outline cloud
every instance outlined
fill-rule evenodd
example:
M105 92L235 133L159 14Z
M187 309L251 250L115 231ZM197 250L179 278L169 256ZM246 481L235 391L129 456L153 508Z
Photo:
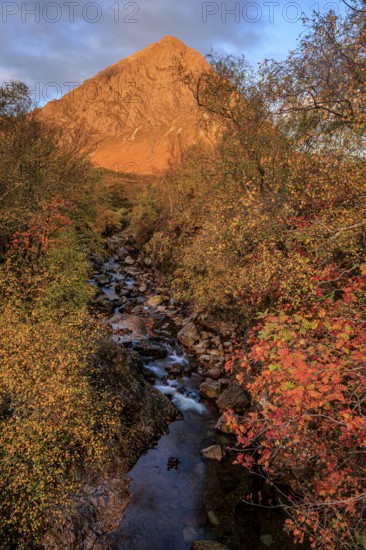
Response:
M263 0L259 2L251 1L201 2L197 0L185 0L184 4L172 0L149 0L125 1L105 0L98 2L82 0L49 1L43 0L38 2L5 2L1 3L0 36L1 55L0 68L0 83L12 79L25 81L36 93L45 89L50 82L58 83L63 93L67 91L66 83L82 82L104 68L160 39L167 34L175 36L204 55L212 48L223 53L244 54L252 63L271 56L285 57L287 50L296 46L296 37L301 29L300 16L302 11L310 15L312 1L292 2ZM46 91L51 96L57 96L60 92L52 91L50 85Z

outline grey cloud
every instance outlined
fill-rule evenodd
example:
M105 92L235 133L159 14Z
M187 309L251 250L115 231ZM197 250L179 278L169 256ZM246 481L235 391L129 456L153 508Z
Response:
M0 64L0 80L5 81L11 78L26 81L33 89L37 81L41 89L49 82L58 82L62 87L64 82L82 82L104 68L160 39L167 34L176 36L205 55L211 48L224 53L244 54L253 62L268 56L268 52L284 56L287 49L295 47L295 38L302 25L283 20L283 6L291 4L289 15L296 9L296 2L272 2L274 21L270 21L269 7L265 0L256 3L251 0L239 1L240 17L236 23L234 14L225 13L225 9L232 10L236 1L206 3L206 9L218 12L206 17L207 23L203 23L202 4L199 0L189 0L179 3L174 0L138 0L134 2L109 0L98 3L98 12L92 4L97 4L84 0L74 3L74 21L70 21L70 9L63 0L59 1L57 11L53 2L42 0L39 4L38 15L41 21L35 22L35 15L22 13L21 2L3 2L0 38L1 55ZM311 1L305 0L297 5L309 14ZM36 2L26 2L27 8L34 8ZM256 9L260 10L260 18L254 22ZM54 23L49 22L57 16L61 16L60 20ZM91 22L97 15L101 18L95 22ZM14 15L8 14L11 10L18 11ZM242 16L247 13L247 20Z

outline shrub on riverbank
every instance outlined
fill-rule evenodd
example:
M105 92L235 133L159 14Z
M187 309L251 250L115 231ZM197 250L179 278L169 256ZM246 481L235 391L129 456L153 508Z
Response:
M364 323L365 268L363 275L352 277L346 282L336 281L332 291L324 286L312 308L304 308L293 314L282 312L262 315L251 333L247 352L240 351L235 366L237 380L249 391L253 405L253 411L239 422L230 412L227 418L244 452L238 455L238 462L255 471L271 483L282 484L277 496L291 518L286 523L297 542L302 542L305 537L311 541L314 548L357 548L365 528L363 509L365 497L365 463L364 456L366 421L364 406L366 387L364 354L366 345L366 334ZM257 494L248 499L260 505Z
M120 425L122 404L113 388L103 377L103 364L96 360L104 333L86 309L94 294L89 282L90 268L87 256L91 241L97 242L92 230L96 220L98 191L96 175L75 141L70 145L55 132L43 126L26 110L29 105L26 87L18 84L0 90L0 248L1 252L0 277L0 548L29 548L40 543L48 520L56 521L71 510L81 492L85 470L96 470L104 464L114 447Z

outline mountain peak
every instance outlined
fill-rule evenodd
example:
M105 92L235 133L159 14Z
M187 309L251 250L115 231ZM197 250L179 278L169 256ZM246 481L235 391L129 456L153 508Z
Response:
M175 44L182 45L186 46L181 40L171 35L167 35L160 39L159 43L170 43Z
M127 166L134 165L134 171L144 175L165 171L172 163L177 163L184 150L202 138L205 120L190 90L183 84L174 71L177 55L192 73L197 75L208 69L209 65L200 53L189 47L175 37L168 35L159 41L105 69L59 100L51 102L44 107L41 113L41 117L72 129L80 126L94 149L91 157L94 163L102 167L123 172Z

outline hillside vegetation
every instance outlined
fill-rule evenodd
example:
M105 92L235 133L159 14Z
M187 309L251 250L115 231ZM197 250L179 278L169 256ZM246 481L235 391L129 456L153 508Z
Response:
M54 130L48 129L28 113L30 102L27 88L20 82L0 89L0 379L0 547L4 549L28 547L40 543L47 522L71 509L82 487L82 476L86 469L98 469L110 455L120 423L122 405L113 387L102 379L100 349L104 334L88 311L88 303L94 295L89 283L90 267L87 257L91 244L98 247L98 239L93 220L97 220L98 182L93 169L81 152L82 144L68 142Z
M153 182L140 194L131 216L132 227L158 266L167 274L176 297L197 310L226 318L235 318L249 334L245 342L240 342L234 359L228 366L252 398L252 412L245 420L229 414L227 419L238 435L238 461L280 488L279 502L290 514L286 525L297 541L309 540L315 549L365 548L365 431L366 425L365 330L366 221L365 217L366 33L364 8L360 5L348 9L344 17L329 13L306 22L307 28L297 48L284 62L265 62L256 74L243 59L210 57L215 72L203 73L197 81L183 65L179 67L181 78L193 92L200 107L220 124L222 139L210 149L193 147L180 168ZM250 502L267 506L260 495L249 495Z

